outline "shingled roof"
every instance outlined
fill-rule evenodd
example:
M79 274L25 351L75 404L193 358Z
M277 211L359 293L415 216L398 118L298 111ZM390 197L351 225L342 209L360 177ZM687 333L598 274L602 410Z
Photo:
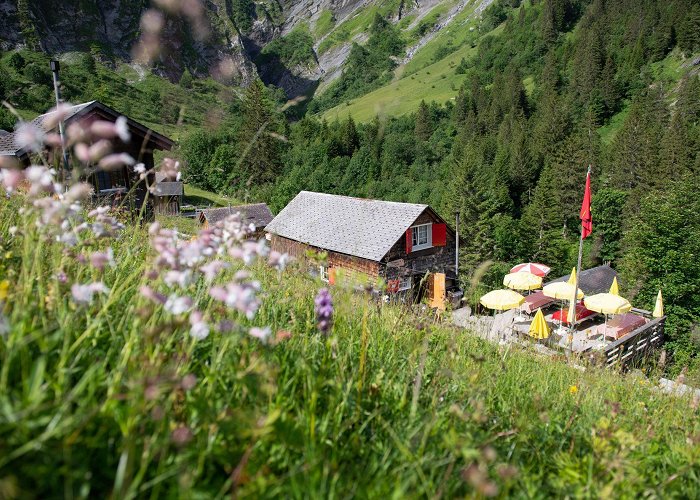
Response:
M274 219L268 206L264 203L258 203L256 204L251 204L228 207L208 209L202 210L200 217L204 219L211 224L213 224L224 219L230 215L237 213L241 213L242 221L249 223L253 223L257 229L262 229Z
M579 287L586 295L590 295L608 292L613 281L618 273L608 265L602 265L590 269L582 270L579 276ZM570 275L567 275L550 281L555 282L568 281Z
M405 232L428 207L427 205L381 201L302 191L282 210L266 228L268 232L322 249L329 250L376 261L380 261Z
M90 101L82 104L75 105L68 109L64 121L67 124L73 120L86 115L94 110L99 111L107 117L110 117L116 120L121 114L117 111L97 101ZM160 149L165 149L170 150L174 144L172 140L127 117L128 119L127 124L132 131L137 132L144 136L148 135L149 139ZM15 135L13 131L7 134L0 135L0 155L21 157L27 153L25 149L17 146L15 142ZM47 132L52 129L46 125L46 119L50 117L53 112L49 112L38 116L30 122Z

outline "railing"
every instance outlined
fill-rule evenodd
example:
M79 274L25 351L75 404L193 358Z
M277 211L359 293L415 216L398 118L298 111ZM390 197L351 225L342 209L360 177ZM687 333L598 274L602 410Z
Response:
M609 367L627 367L647 357L652 351L661 346L663 339L665 321L666 317L656 318L607 346L603 352L605 365Z

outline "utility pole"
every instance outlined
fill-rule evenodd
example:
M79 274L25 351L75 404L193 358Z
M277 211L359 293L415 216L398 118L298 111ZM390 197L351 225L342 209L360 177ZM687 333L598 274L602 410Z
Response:
M58 124L62 150L63 168L63 174L60 179L65 183L69 167L67 154L63 119L61 118ZM61 100L59 84L59 77L60 65L58 60L50 60L50 67L52 72L56 103L57 108L60 106Z

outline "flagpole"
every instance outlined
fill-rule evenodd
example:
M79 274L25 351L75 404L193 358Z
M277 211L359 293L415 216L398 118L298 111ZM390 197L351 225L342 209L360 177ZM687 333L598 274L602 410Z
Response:
M577 297L579 277L581 272L582 252L584 228L582 224L581 227L578 252L575 282L574 283L573 299L570 305L574 309L573 316L573 321L571 322L572 336L576 326L577 320L576 308L577 302ZM591 167L589 163L587 174L587 180L590 175L591 171ZM572 350L572 343L570 343L570 350Z

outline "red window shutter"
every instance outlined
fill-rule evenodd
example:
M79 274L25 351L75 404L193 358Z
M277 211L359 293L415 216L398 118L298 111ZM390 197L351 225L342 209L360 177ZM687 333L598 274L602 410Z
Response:
M405 242L406 240L406 253L411 253L412 251L412 228L410 228L405 232L406 237Z
M440 224L432 224L432 246L446 246L446 224L438 223Z

